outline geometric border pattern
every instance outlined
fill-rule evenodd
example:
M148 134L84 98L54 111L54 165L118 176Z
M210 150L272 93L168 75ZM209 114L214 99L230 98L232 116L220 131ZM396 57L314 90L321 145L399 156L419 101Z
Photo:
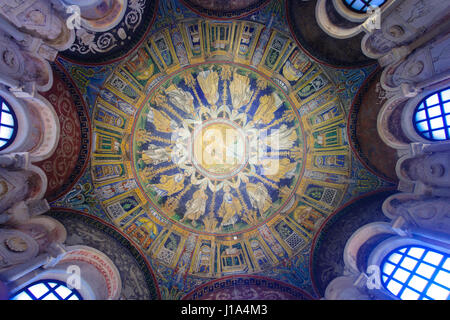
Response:
M75 107L80 122L81 134L81 139L80 144L81 148L74 168L61 186L51 195L47 197L49 201L53 201L59 198L70 190L76 182L77 182L84 172L88 163L90 153L91 145L90 137L91 135L90 121L88 113L86 109L84 101L79 92L72 82L71 78L63 71L63 67L58 63L51 63L52 68L57 76L62 80L68 89Z

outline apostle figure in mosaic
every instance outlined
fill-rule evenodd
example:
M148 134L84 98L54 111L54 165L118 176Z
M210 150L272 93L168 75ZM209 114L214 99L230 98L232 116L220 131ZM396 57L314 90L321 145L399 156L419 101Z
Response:
M223 197L223 202L219 210L219 216L223 218L220 225L221 227L233 224L234 225L237 221L240 215L242 208L240 201L231 194L231 189L229 186L225 186L223 190L225 193Z
M179 222L184 223L186 219L191 220L194 227L197 225L197 221L205 214L206 208L206 204L208 197L205 191L206 187L206 184L201 184L199 190L195 191L193 195L191 200L186 203L186 211L183 218Z
M165 93L168 97L169 101L173 104L178 108L190 115L194 113L194 102L193 104L194 99L191 93L190 93L179 88L172 84L166 89Z
M208 102L211 106L215 106L219 98L218 88L219 76L217 72L211 70L207 70L199 73L197 80Z
M177 193L183 189L184 185L185 175L181 172L174 175L168 176L170 175L162 175L160 178L160 182L156 184L153 185L153 188L157 191L158 195L162 197L165 196L170 196Z
M233 79L230 84L229 87L232 100L233 108L238 109L243 106L249 103L252 96L252 92L250 89L250 80L247 76L241 75L234 71Z
M258 209L261 215L269 208L272 203L270 196L266 188L262 182L259 182L255 184L253 183L248 183L246 186L247 193L250 199L251 205L252 203L253 208Z

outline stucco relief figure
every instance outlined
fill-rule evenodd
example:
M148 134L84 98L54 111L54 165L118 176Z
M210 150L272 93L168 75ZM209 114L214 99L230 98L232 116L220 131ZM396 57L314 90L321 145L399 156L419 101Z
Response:
M22 169L26 170L30 164L29 156L29 152L21 152L19 153L13 153L2 155L0 155L0 167L10 169Z
M16 69L16 71L19 67L18 62L19 64L19 62L16 57L16 54L12 51L7 48L5 48L2 55L2 59L6 66L10 68L12 70Z
M372 55L377 58L387 53L396 46L396 43L390 40L385 38L383 32L380 30L375 30L367 39L367 41L363 42L363 49L368 53Z
M435 153L428 155L423 155L416 157L407 159L400 163L400 177L404 177L416 184L415 192L422 193L430 193L433 195L450 197L450 151L446 152Z
M25 28L35 31L40 34L41 37L51 40L57 39L63 32L65 26L60 18L56 14L55 12L47 1L38 1L24 11L20 13L16 17Z
M45 15L40 11L41 10L36 9L28 12L25 16L28 22L34 23L34 24L42 26L45 23L46 19Z
M48 66L44 60L28 53L24 51L5 34L0 31L0 56L1 60L0 67L0 72L4 75L21 82L36 82L37 85L43 88L50 82L52 77L49 73Z
M4 268L16 265L28 261L36 256L39 252L39 244L29 235L21 230L11 228L5 229L1 229L0 236L0 268Z
M448 198L440 197L432 197L417 195L410 193L398 193L388 198L383 204L383 211L385 215L392 219L396 219L398 217L403 217L408 224L407 229L418 227L427 230L433 230L450 234L450 208L448 204Z
M420 49L416 52L412 54L403 62L398 65L393 66L386 71L386 81L388 86L395 87L399 86L403 83L418 83L426 80L430 78L434 75L441 74L447 71L450 60L450 55L449 51L450 47L449 43L450 35L447 35Z
M7 210L16 205L22 201L32 198L34 194L38 192L40 187L38 179L33 172L23 170L11 171L1 168L0 169L0 181L3 187L2 190L3 195L0 199L0 212L2 213Z
M430 9L427 4L425 4L423 0L418 0L414 5L411 10L409 15L406 20L407 23L413 23L418 19L422 18L430 13Z
M86 9L90 9L85 11L85 7L81 7L81 14L84 18L92 20L99 19L101 19L107 16L113 9L115 4L113 0L101 0L96 3L95 2L95 6L87 6ZM115 18L114 16L111 18Z

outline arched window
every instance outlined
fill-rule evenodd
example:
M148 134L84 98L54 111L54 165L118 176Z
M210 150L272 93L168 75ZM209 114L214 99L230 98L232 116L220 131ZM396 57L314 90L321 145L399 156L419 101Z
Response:
M77 290L68 288L64 282L56 280L40 280L29 285L15 294L10 300L82 300L81 296Z
M344 0L344 4L351 10L358 13L366 13L369 9L371 7L380 7L388 0Z
M447 88L426 97L420 102L415 111L413 118L413 123L415 128L419 135L428 140L437 141L450 139L450 88Z
M395 296L403 300L446 300L450 298L450 259L449 255L423 246L415 245L409 245L400 247L390 252L384 259L381 264L381 279L384 286L387 290Z
M1 108L0 119L0 151L8 147L14 140L16 136L17 132L17 121L16 116L12 108L4 98L0 96L0 104Z

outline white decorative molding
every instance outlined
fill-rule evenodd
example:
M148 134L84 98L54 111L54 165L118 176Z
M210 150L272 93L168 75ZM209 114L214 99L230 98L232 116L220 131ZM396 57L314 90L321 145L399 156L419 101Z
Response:
M316 18L317 22L323 31L332 37L339 39L345 39L353 37L360 33L364 30L362 24L352 28L345 28L339 27L332 23L328 15L326 8L326 2L331 0L318 0L316 6Z

